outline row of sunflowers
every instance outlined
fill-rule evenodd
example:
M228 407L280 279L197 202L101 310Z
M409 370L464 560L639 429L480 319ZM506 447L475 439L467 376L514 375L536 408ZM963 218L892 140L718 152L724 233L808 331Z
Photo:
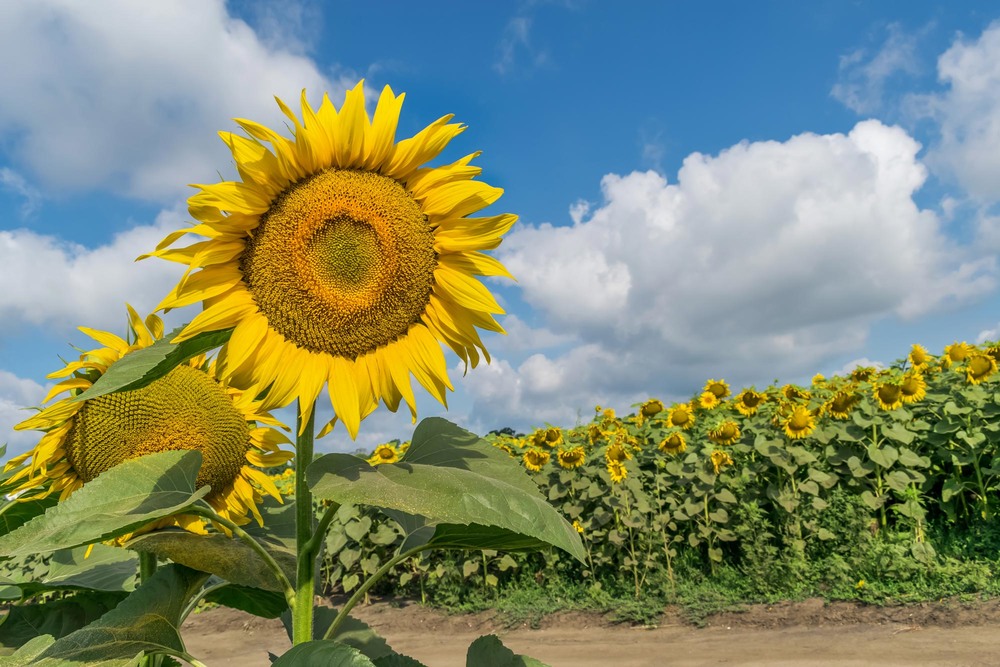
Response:
M1000 394L996 387L1000 345L955 342L936 356L918 344L888 368L859 367L840 377L815 376L809 386L748 387L734 393L726 381L710 379L691 400L669 404L651 397L626 417L599 405L591 422L567 428L548 425L521 436L505 428L486 437L492 444L520 461L552 503L580 533L589 554L583 577L620 579L624 572L637 594L651 581L671 581L678 561L700 563L709 574L722 564L749 568L750 551L762 548L761 539L773 548L811 560L835 558L828 571L837 586L855 585L859 576L844 564L842 555L886 536L902 537L908 557L927 562L939 557L934 548L933 525L968 526L993 522L1000 479ZM349 590L365 571L377 569L400 538L389 523L356 508L344 508L339 518L349 529L326 550L325 571L330 588ZM415 560L395 581L404 587L450 578L494 583L528 564L534 573L569 571L579 567L554 552L458 561L446 555ZM408 443L388 443L377 446L368 459L372 465L394 464L405 451ZM866 572L864 578L877 581L880 572ZM493 560L504 569L489 571Z

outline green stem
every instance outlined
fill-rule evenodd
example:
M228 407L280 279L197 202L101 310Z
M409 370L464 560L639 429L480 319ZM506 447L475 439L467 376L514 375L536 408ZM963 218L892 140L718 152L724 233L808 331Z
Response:
M181 650L174 650L162 648L157 651L158 654L167 655L183 660L194 667L208 667L204 663L198 660L186 652ZM157 656L149 656L152 657L159 657Z
M397 555L388 561L359 587L338 613L336 617L322 637L325 640L332 639L353 608L367 593L370 588L396 565L423 550L431 548L427 545L420 545Z
M223 526L257 553L272 572L283 590L286 600L290 606L295 602L295 592L283 570L270 553L258 542L238 525L216 513L210 507L195 505L189 513L199 515Z
M314 555L318 554L324 539L326 533L341 505L329 500L330 504L324 512L318 523L308 546L309 552Z
M296 544L297 562L294 602L292 609L293 645L311 641L313 632L313 602L315 586L315 580L313 528L314 514L311 492L306 482L306 471L313 459L313 445L315 422L315 403L310 411L308 420L302 425L303 404L299 401L298 405L297 424L295 480L296 528Z
M206 587L193 597L182 613L180 620L182 624L186 618L196 609L199 602L212 592L230 585L229 582L224 582Z
M157 567L157 557L154 553L139 552L139 568L140 586L152 577ZM156 655L144 655L140 663L141 667L159 667L162 663L161 657Z

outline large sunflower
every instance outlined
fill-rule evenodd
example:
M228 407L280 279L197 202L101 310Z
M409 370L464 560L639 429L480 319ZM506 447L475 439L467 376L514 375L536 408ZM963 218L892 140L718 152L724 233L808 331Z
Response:
M255 484L280 501L282 497L271 479L257 468L282 465L294 455L278 447L289 439L270 426L279 425L248 392L243 392L216 379L214 366L197 357L144 387L80 401L72 400L130 352L149 346L164 333L162 321L153 314L144 321L128 306L132 342L111 333L80 327L83 332L105 347L85 352L79 358L47 377L63 379L51 389L44 403L67 391L71 394L41 410L38 414L14 427L19 430L34 429L46 432L33 449L9 461L4 471L14 471L7 483L17 485L12 492L25 499L59 493L61 501L105 471L126 460L156 452L172 450L200 450L204 458L196 484L212 486L206 500L218 514L238 524L246 523L251 512L262 523L257 504L263 499ZM200 521L175 517L173 523L199 532Z
M323 386L327 384L335 413L355 438L361 420L382 401L394 412L403 399L417 418L410 374L443 405L451 387L440 343L445 343L472 368L489 356L476 329L504 332L492 316L505 312L476 276L511 276L499 262L480 251L496 248L518 217L509 214L467 217L497 201L503 190L472 179L482 170L469 164L478 152L438 167L426 167L464 127L443 116L411 138L394 141L403 98L384 87L372 118L367 115L362 81L348 93L339 112L325 95L317 111L301 95L302 119L278 99L295 130L291 140L251 120L235 120L250 137L219 133L230 148L241 179L203 186L189 201L189 212L201 224L169 234L151 255L186 264L192 268L159 306L164 310L203 301L204 309L175 340L179 342L201 332L235 327L220 356L222 373L268 393L272 403L284 405L298 398L305 418ZM188 232L209 238L182 249L167 248Z

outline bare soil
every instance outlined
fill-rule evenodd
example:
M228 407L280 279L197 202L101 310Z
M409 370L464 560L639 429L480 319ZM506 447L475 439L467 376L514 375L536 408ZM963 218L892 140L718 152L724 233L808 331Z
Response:
M751 605L740 611L720 613L707 618L705 627L695 627L684 621L677 609L667 609L658 627L650 628L617 624L601 614L573 612L554 614L542 620L538 628L504 626L493 612L452 616L411 602L379 602L356 608L354 615L371 625L396 651L412 656L430 667L464 667L467 646L480 635L495 633L515 652L530 655L554 667L751 666L813 667L832 665L856 667L879 666L991 667L1000 665L1000 600L969 602L948 601L891 607L879 607L814 599L770 605ZM227 608L218 608L190 616L182 630L189 652L210 666L268 667L267 650L279 654L291 647L280 621L259 619Z

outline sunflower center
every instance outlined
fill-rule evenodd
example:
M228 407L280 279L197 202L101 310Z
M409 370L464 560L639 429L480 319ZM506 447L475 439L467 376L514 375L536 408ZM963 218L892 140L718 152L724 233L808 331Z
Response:
M105 395L89 400L77 414L66 440L67 459L82 480L88 482L121 462L151 453L174 450L200 450L204 460L197 479L198 487L209 483L214 491L221 491L233 482L246 462L246 454L250 445L248 424L221 386L205 373L188 366L179 366L163 377L140 389Z
M795 411L790 418L790 425L792 429L797 431L806 429L809 425L810 417L809 413L805 411Z
M247 243L240 262L247 287L271 327L299 347L352 360L402 337L423 314L431 295L437 262L433 234L419 205L397 181L373 172L329 168L291 186L276 198Z

